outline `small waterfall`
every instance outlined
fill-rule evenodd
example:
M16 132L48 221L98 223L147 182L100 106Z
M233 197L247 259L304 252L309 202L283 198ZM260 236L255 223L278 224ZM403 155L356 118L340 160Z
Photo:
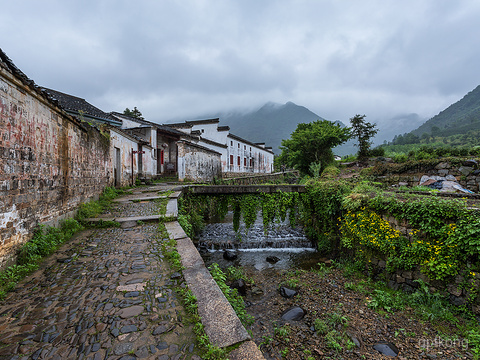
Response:
M291 228L287 222L272 224L266 233L264 229L261 214L257 215L257 221L248 231L242 223L237 234L233 229L233 215L230 211L222 222L210 223L196 239L199 250L207 266L213 263L217 263L224 269L230 266L254 267L257 271L274 267L278 269L301 268L310 268L318 262L316 251L312 244L306 237L301 227ZM235 250L238 255L237 259L232 262L223 258L225 249ZM277 262L273 263L269 262L266 258L275 258Z
M242 223L238 233L234 232L232 221L232 214L228 213L223 223L212 223L207 225L201 234L197 238L199 247L205 249L211 250L234 249L244 250L249 249L277 249L275 250L283 249L288 250L312 248L312 243L306 237L301 227L293 228L286 222L272 224L266 233L262 222L261 214L259 214L255 223L250 229L246 229Z

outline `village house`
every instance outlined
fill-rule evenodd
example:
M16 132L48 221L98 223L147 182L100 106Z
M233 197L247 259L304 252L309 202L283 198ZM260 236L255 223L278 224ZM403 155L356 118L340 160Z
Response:
M186 121L181 123L167 124L167 126L177 129L185 133L196 137L196 142L200 145L218 152L221 154L221 162L223 177L242 174L245 175L256 173L273 173L273 166L274 154L271 147L266 147L264 143L253 143L231 133L229 126L219 126L219 118L202 120Z
M116 119L121 122L120 128L124 131L150 142L151 146L156 149L157 169L157 176L170 175L176 175L180 181L210 181L221 176L221 153L213 149L198 144L199 138L196 134L187 134L176 129L165 125L161 125L142 119L131 117L120 113L112 112L111 115Z
M115 186L125 186L134 185L136 178L149 179L157 175L156 146L155 138L145 137L141 134L137 134L133 132L126 132L121 129L122 121L111 115L106 113L89 103L84 99L51 89L43 88L43 90L59 103L65 111L82 121L89 123L102 129L110 135L110 157L112 160L112 170Z

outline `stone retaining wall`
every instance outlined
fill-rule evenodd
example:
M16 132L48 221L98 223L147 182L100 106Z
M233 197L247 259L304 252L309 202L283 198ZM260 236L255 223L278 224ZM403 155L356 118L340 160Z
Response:
M420 180L423 175L434 176L439 176L449 180L458 182L463 187L469 190L477 193L480 192L480 175L479 162L473 159L469 160L465 160L457 164L444 160L440 160L435 163L430 162L420 163L415 168L399 174L388 170L386 174L381 176L376 176L377 180L388 183L390 185L401 185L414 186L419 185Z
M299 176L298 172L294 171L290 171L286 172L281 172L270 174L258 174L254 175L250 173L245 174L233 173L222 173L223 182L229 185L254 185L258 184L288 180L289 179L296 180Z

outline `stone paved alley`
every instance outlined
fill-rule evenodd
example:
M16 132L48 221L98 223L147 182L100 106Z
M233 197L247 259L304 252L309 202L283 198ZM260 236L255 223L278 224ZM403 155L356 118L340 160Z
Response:
M183 321L185 312L173 288L184 285L182 275L174 272L161 253L162 236L158 231L158 222L152 222L138 225L136 221L123 223L122 228L90 229L81 232L45 261L37 271L16 286L16 290L8 295L5 301L0 304L0 326L1 342L7 345L0 348L0 359L135 359L139 358L168 360L173 359L198 359L192 325ZM115 206L128 212L123 214L116 212L114 216L131 216L158 211L159 202L144 200ZM150 188L157 194L169 187Z

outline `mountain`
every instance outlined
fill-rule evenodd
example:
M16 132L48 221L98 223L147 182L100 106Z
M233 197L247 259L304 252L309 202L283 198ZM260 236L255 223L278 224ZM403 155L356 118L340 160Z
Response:
M480 130L480 85L479 85L460 100L427 121L415 130L410 133L419 137L420 137L425 133L437 136L443 136L443 137L460 134L465 134L473 130Z
M218 113L213 117L219 117L222 124L230 126L232 133L253 142L265 142L267 146L271 146L276 154L280 153L279 147L281 144L282 139L288 139L299 123L307 123L324 119L311 111L305 107L297 105L292 102L288 102L282 105L277 103L269 102L256 110L244 113L236 111L237 112ZM342 122L336 121L342 126L345 126Z

